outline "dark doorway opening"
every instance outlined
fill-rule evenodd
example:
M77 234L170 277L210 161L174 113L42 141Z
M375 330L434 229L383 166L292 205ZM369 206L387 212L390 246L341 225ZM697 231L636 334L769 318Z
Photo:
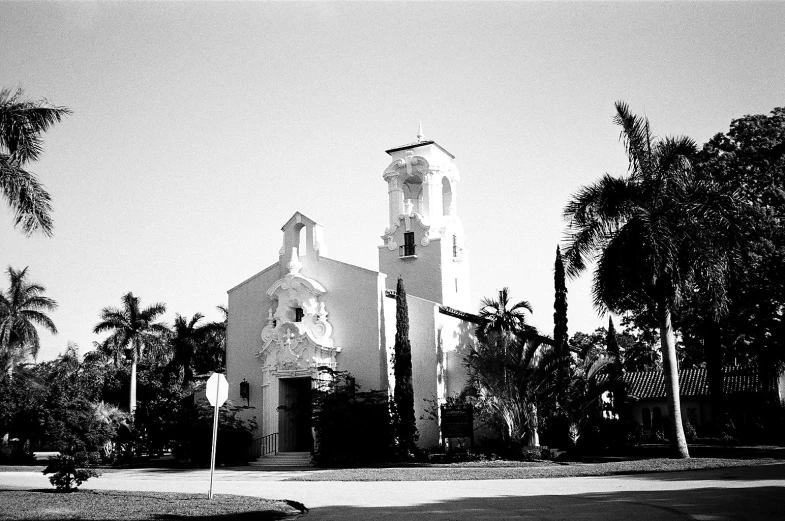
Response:
M313 439L311 429L311 416L312 412L311 401L311 378L291 378L279 380L279 451L284 452L311 452L313 448Z

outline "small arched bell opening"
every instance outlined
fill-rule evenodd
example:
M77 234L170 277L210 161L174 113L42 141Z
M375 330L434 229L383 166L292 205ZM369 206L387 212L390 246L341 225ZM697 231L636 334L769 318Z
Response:
M298 257L303 257L307 255L307 230L305 230L305 225L301 223L294 226L294 244L297 245L297 251Z
M411 175L403 182L403 194L405 206L406 207L410 205L413 212L418 213L422 213L422 208L423 190L422 179L417 175Z
M442 179L442 201L443 215L446 216L453 214L453 197L451 183L446 177Z

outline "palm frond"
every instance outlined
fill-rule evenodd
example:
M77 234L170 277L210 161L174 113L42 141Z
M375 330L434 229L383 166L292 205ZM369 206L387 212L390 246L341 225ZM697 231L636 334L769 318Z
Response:
M20 227L23 233L27 236L39 231L48 236L52 235L53 227L51 197L35 175L18 166L13 165L6 156L0 155L0 192L13 213L14 227Z
M12 93L9 89L3 88L0 92L0 153L4 148L13 160L21 164L37 160L42 151L42 140L41 135L53 124L61 121L63 117L72 112L67 108L49 104L46 100L36 101L22 100L24 94L21 88Z
M570 200L564 210L564 218L568 222L565 240L565 250L562 256L565 263L565 271L572 279L580 274L594 258L597 252L603 250L609 241L629 219L635 215L639 208L640 187L627 178L615 178L606 174L596 182L581 188Z

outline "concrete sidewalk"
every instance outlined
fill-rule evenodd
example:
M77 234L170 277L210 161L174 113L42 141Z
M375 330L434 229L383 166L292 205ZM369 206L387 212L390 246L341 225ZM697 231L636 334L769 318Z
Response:
M780 521L785 518L785 463L766 466L649 474L629 476L499 480L404 482L348 482L286 481L304 472L315 473L321 470L264 472L241 470L216 470L213 490L218 494L233 494L300 501L310 509L309 519L408 519L427 515L430 521L474 519L615 519L626 517L636 520L698 519L707 521L739 519ZM83 489L206 493L209 485L209 470L133 469L111 471L84 484ZM0 488L52 488L46 477L38 472L23 471L19 472L0 472Z

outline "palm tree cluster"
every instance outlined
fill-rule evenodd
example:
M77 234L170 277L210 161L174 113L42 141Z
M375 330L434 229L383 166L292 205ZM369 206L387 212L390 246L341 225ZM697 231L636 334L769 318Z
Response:
M228 316L228 310L222 306L217 307L224 315L224 321L199 324L205 316L198 312L190 319L177 314L172 327L159 320L166 311L165 304L155 303L146 307L141 306L140 299L129 292L121 297L122 307L105 307L100 314L100 322L93 327L93 333L111 333L104 341L96 344L96 351L117 365L125 360L130 360L131 368L129 411L133 414L137 407L137 366L141 363L161 369L163 383L168 384L174 376L183 388L188 388L197 372L204 372L223 368L225 361L225 334Z
M0 92L0 191L14 215L14 227L20 227L24 234L28 236L39 231L48 236L52 236L53 222L51 216L52 209L50 196L35 174L26 169L29 163L38 160L42 152L42 134L52 125L71 113L68 108L51 105L46 101L32 101L23 99L24 94L21 88L14 91L3 88Z

